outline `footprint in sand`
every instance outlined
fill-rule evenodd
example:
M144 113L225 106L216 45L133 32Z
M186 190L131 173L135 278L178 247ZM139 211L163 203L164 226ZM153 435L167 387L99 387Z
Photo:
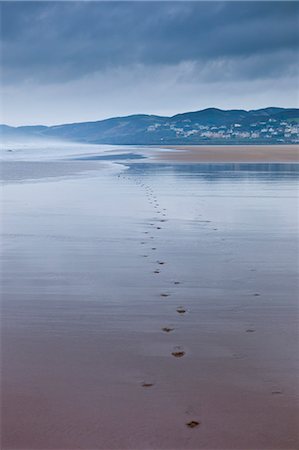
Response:
M153 246L152 250L156 250L155 246L154 248Z
M181 306L176 309L176 310L179 314L183 314L186 313L187 310L183 307Z
M161 228L162 227L157 227L157 230L160 230Z
M159 270L155 270L154 272L155 274L159 274L161 272Z
M161 293L160 296L163 297L168 297L171 295L167 293Z
M253 296L260 296L262 294L258 293L254 293Z
M160 265L164 265L166 263L162 261L158 261L156 262Z
M175 286L176 285L179 285L181 283L178 281L174 281Z
M163 326L162 331L168 333L174 331L174 328L168 327L164 327Z
M142 387L147 388L154 386L154 383L148 382L143 382L142 385Z
M183 351L180 347L176 347L176 349L171 353L172 355L173 356L177 358L180 358L184 356L185 355L185 351Z
M251 333L255 332L255 329L247 329L246 332Z
M187 427L192 429L197 427L200 426L200 422L193 420L187 423L186 424Z

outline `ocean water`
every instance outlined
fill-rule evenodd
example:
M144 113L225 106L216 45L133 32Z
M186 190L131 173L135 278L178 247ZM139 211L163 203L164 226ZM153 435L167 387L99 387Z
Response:
M8 158L2 164L2 225L1 229L2 273L1 327L2 331L2 448L39 449L221 449L225 448L290 449L297 446L298 388L296 379L298 346L298 191L299 164L162 164L141 158L99 158L98 154L81 161L69 151L64 159ZM185 425L193 420L200 423L194 430ZM125 148L116 154L132 154Z

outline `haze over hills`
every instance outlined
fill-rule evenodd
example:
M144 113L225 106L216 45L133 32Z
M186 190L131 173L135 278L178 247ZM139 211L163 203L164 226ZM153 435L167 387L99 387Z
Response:
M100 144L148 145L193 144L233 144L248 143L252 144L271 143L298 143L299 121L299 109L291 109L271 107L262 109L248 111L244 110L222 110L214 108L210 108L198 111L179 114L169 117L140 114L123 117L112 118L98 121L48 126L28 126L12 127L5 125L0 125L1 136L5 139L50 138L60 139L77 142Z

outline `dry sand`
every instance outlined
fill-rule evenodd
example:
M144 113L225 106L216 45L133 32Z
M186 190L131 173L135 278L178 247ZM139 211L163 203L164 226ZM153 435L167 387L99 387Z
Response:
M176 150L175 151L163 152L156 155L156 158L160 160L168 160L174 162L221 162L250 163L276 162L299 163L299 145L246 145L228 146L224 145L220 146L212 146L204 145L200 146L192 145L190 146L166 146L161 148Z

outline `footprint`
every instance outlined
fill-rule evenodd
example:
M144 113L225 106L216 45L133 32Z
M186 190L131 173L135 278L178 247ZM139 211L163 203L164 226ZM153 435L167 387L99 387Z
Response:
M253 296L260 296L262 294L258 293L254 293Z
M160 230L161 228L162 227L157 227L157 230Z
M176 347L178 348L170 354L173 354L171 355L177 358L180 358L184 356L185 355L185 351L181 350L180 347Z
M271 394L274 395L281 395L282 393L283 392L278 390L276 391L272 391Z
M159 274L161 272L159 270L155 270L154 272L155 274Z
M152 250L156 250L155 246L154 248L153 246Z
M150 255L143 255L143 257L148 257Z
M154 386L154 383L147 382L143 382L142 384L143 385L141 386L146 388Z
M167 327L163 327L162 330L163 331L167 333L171 332L175 329L173 328Z
M176 285L179 285L181 283L178 281L174 281L175 286Z
M185 308L180 306L180 308L179 306L176 310L179 314L183 314L186 313L187 310Z
M160 265L164 265L166 263L162 261L158 261L156 262Z
M251 333L257 331L254 329L247 329L246 332L250 332Z
M160 296L163 297L168 297L171 295L167 293L161 293Z
M197 427L200 426L200 422L193 420L191 421L187 423L186 422L186 426L192 429Z

